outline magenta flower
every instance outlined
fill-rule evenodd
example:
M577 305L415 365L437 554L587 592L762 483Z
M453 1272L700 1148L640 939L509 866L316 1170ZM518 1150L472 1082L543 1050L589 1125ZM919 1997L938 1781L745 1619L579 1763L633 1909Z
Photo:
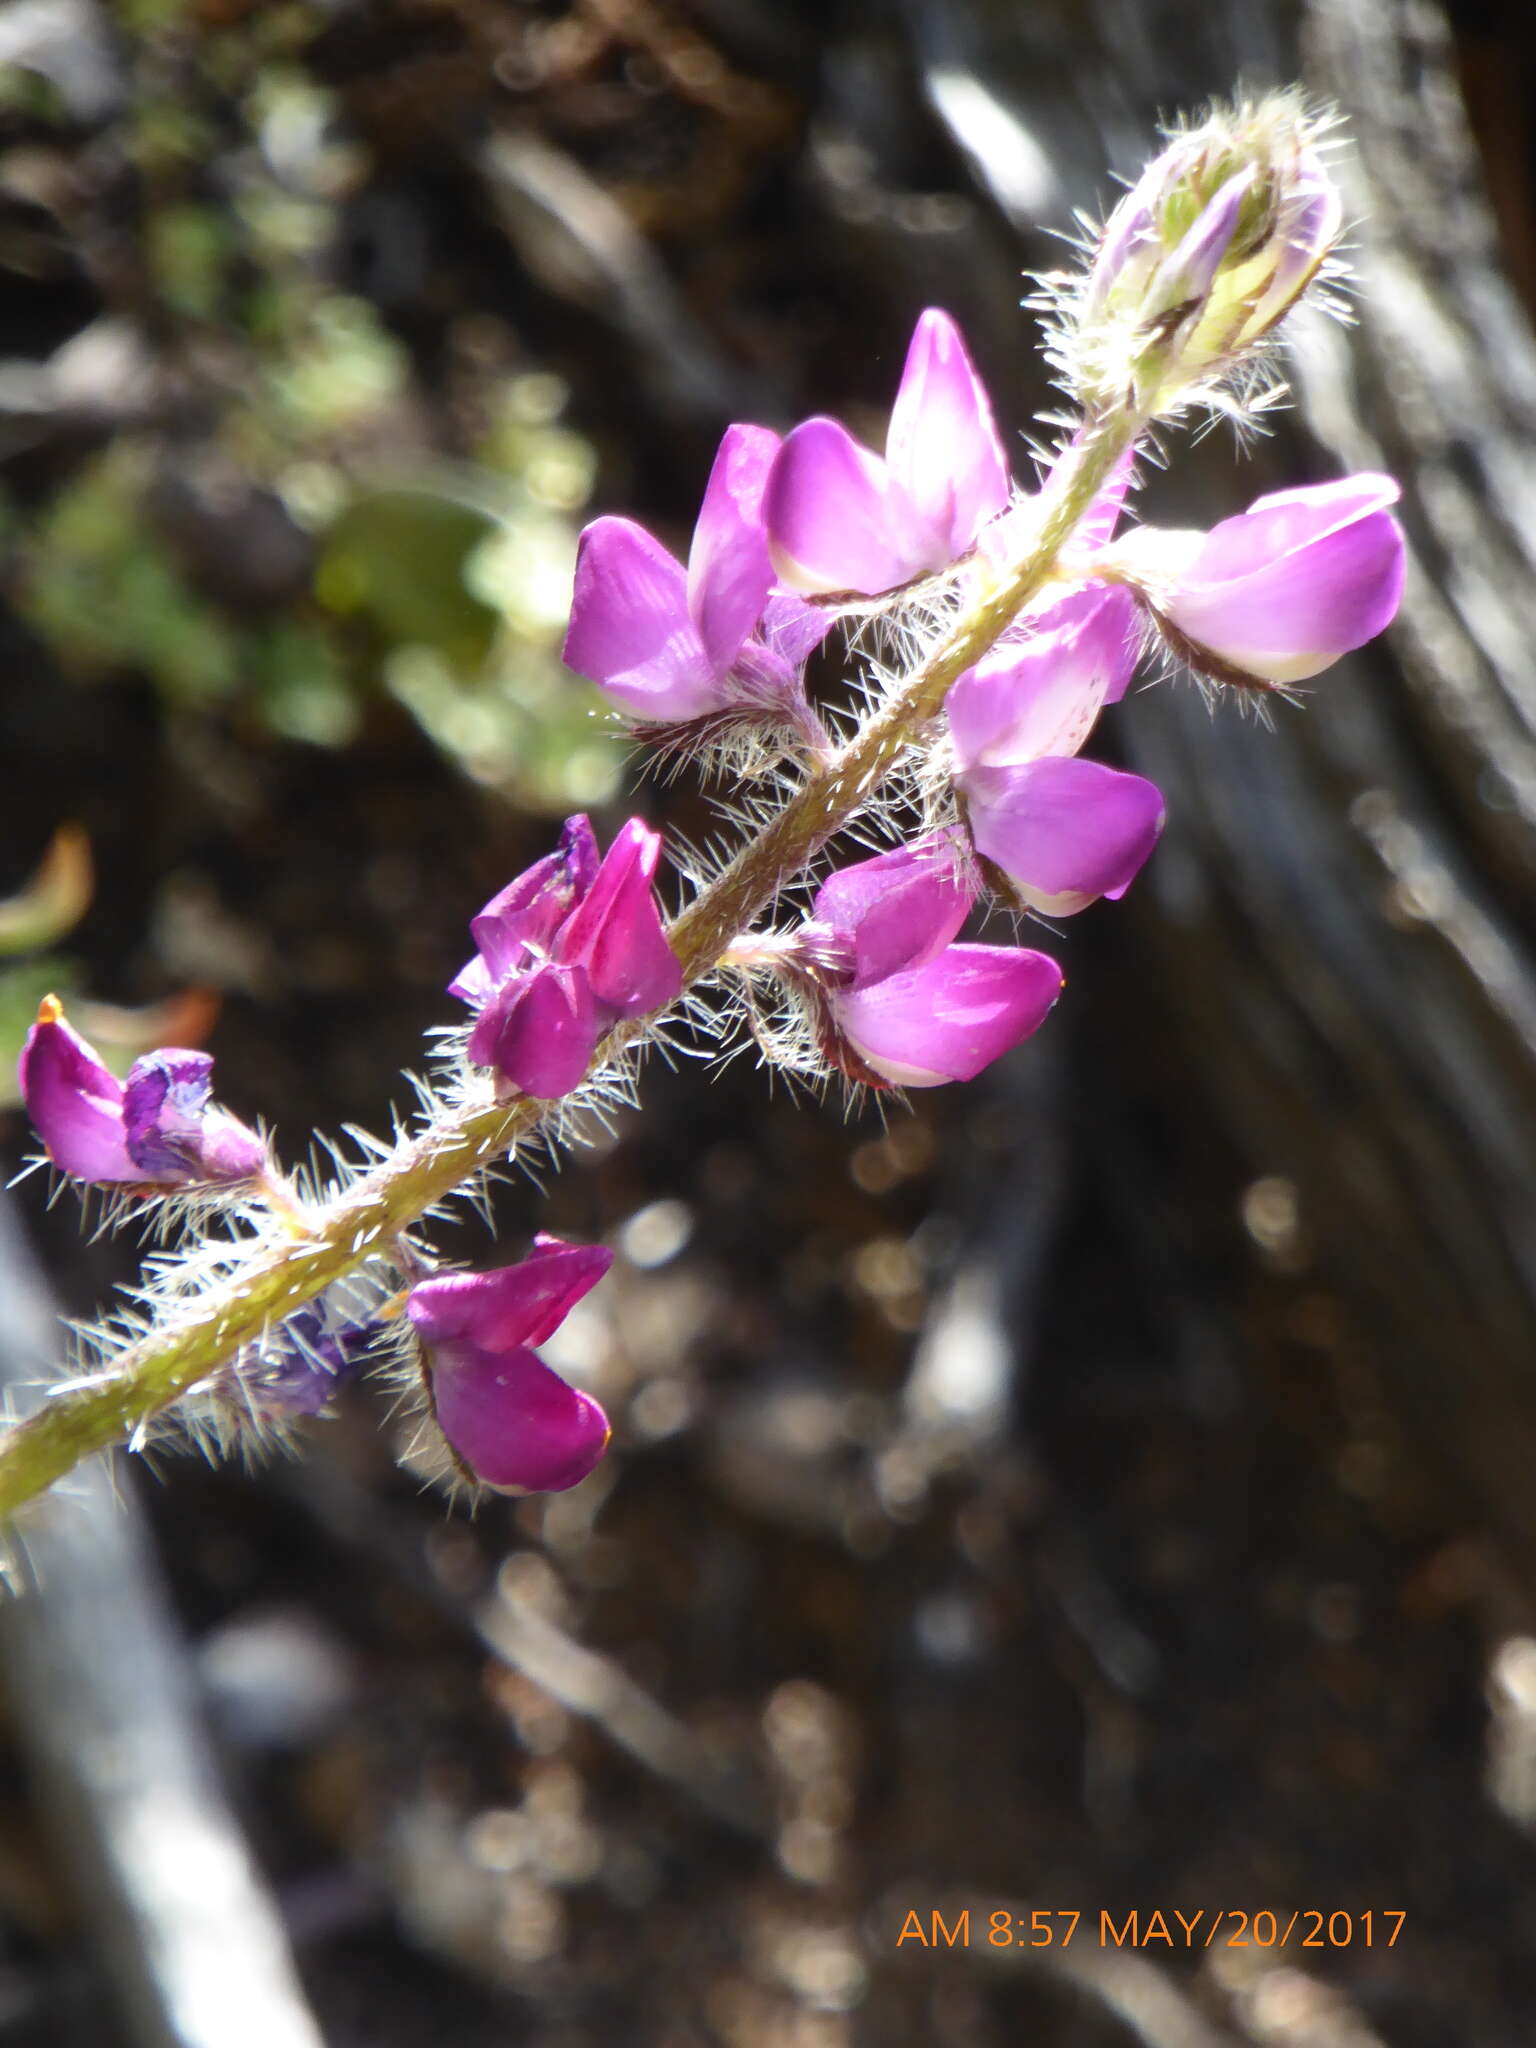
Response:
M411 1288L405 1311L430 1357L430 1392L437 1420L453 1450L476 1477L496 1489L518 1493L566 1490L588 1475L605 1451L611 1433L601 1406L546 1366L531 1347L548 1339L575 1305L607 1271L614 1255L605 1248L574 1246L540 1234L532 1256L517 1265L482 1274L452 1274L426 1280Z
M764 500L770 552L782 582L797 590L875 595L948 566L970 550L983 526L1008 505L1010 487L1008 467L987 396L953 320L943 311L928 309L917 322L889 425L884 460L857 444L839 423L819 416L793 429L774 463Z
M976 883L964 870L955 834L946 832L843 869L829 877L816 892L812 918L794 935L776 962L810 999L822 1051L841 1072L874 1086L921 1087L970 1078L1036 1030L1060 993L1062 972L1049 957L1025 949L953 943L975 899Z
M795 596L769 594L774 581L763 522L764 485L780 445L777 435L759 426L730 426L716 454L685 569L647 530L624 518L605 517L588 524L580 538L572 609L563 659L628 712L649 722L687 721L732 708L779 713L793 719L802 663L830 628L831 619Z
M1398 484L1388 476L1366 473L1332 483L1272 493L1204 534L1152 534L1128 537L1126 559L1134 564L1143 548L1154 567L1153 604L1161 620L1189 645L1189 658L1198 667L1203 652L1243 674L1282 684L1306 680L1385 629L1397 612L1404 583L1404 539L1397 521L1387 509L1400 497Z
M575 816L564 827L558 852L542 859L490 901L470 925L478 950L448 990L479 1012L466 1047L470 1062L493 1069L504 1085L542 1099L556 1099L573 1089L585 1074L599 1039L613 1023L668 1004L682 989L681 968L665 936L652 888L661 849L660 837L637 819L629 819L602 860L587 817Z
M953 685L947 704L955 761L955 778L975 850L1004 873L1023 903L1049 915L1075 912L1098 898L1122 895L1154 847L1164 821L1163 799L1154 785L1140 777L1076 758L1104 704L1122 697L1136 662L1134 607L1126 592L1092 586L1053 607L1024 642L1004 641Z
M58 998L46 997L20 1054L18 1071L21 1095L52 1161L70 1176L97 1184L172 1187L241 1183L260 1176L267 1163L266 1148L259 1136L210 1101L213 1059L203 1052L167 1048L136 1060L123 1084L65 1020Z

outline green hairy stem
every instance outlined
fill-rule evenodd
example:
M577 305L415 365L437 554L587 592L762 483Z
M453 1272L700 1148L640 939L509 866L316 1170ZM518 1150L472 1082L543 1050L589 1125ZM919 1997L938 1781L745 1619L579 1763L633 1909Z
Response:
M127 1347L94 1377L62 1387L0 1440L0 1520L10 1517L86 1457L130 1437L140 1425L187 1393L239 1350L369 1259L389 1257L392 1240L453 1191L535 1132L553 1105L519 1097L510 1102L460 1107L434 1120L328 1205L304 1211L287 1239L265 1236L229 1279L190 1299L173 1319ZM940 714L949 689L991 646L1055 572L1060 552L1142 424L1130 415L1095 422L1058 465L1033 543L1022 558L970 601L921 664L807 780L778 813L672 923L668 936L682 966L685 988L713 972L730 944L865 806L900 759ZM591 1072L595 1075L629 1044L645 1039L654 1018L617 1026L597 1049Z

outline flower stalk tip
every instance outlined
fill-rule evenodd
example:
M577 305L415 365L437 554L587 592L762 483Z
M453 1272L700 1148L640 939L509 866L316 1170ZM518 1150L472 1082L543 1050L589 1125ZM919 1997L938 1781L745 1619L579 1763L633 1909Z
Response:
M1202 124L1172 134L1167 146L1115 208L1106 225L1078 302L1067 317L1066 351L1076 391L1091 414L1129 405L1146 420L1213 386L1277 326L1326 263L1343 227L1342 202L1318 147L1327 123L1307 113L1298 94L1284 91L1254 103L1216 109Z

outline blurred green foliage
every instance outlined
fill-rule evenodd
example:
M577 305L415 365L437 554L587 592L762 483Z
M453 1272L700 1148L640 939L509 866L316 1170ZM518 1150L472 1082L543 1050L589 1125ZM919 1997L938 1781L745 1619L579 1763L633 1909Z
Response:
M566 393L504 324L459 351L452 395L431 387L408 349L344 279L345 208L371 172L366 148L341 130L332 96L306 70L306 54L326 18L308 5L192 13L177 0L130 0L119 16L126 91L120 120L135 216L99 266L109 286L101 318L128 325L143 361L138 399L101 395L113 429L73 455L23 521L0 503L0 522L18 528L8 578L12 600L77 688L146 676L172 718L217 718L250 741L267 734L337 748L398 705L468 774L521 806L554 813L601 802L616 786L622 754L597 721L601 701L559 664L579 516L593 483L592 449L561 420ZM26 107L26 148L37 157L40 125L69 120L45 81L9 69L0 80L0 107Z

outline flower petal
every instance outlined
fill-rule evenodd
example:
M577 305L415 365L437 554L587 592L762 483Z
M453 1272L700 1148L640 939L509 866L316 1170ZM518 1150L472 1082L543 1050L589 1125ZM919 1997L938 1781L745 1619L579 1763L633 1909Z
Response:
M123 1123L122 1086L66 1021L57 997L44 999L23 1047L18 1069L20 1091L31 1119L53 1162L65 1172L83 1180L102 1183L135 1182L143 1178L128 1153Z
M813 651L826 637L835 623L835 615L826 608L810 604L791 593L781 592L769 597L762 615L760 636L766 647L793 671L797 671Z
M1392 478L1364 474L1329 485L1270 494L1247 512L1212 528L1185 576L1164 603L1166 614L1181 633L1243 670L1281 682L1304 680L1382 631L1396 613L1404 582L1404 542L1398 523L1385 508L1399 495Z
M1252 164L1244 166L1224 182L1203 208L1177 245L1162 259L1149 286L1148 299L1171 312L1183 307L1193 314L1197 302L1208 298L1227 254L1255 179L1255 168Z
M589 524L580 536L570 622L562 657L569 668L594 682L626 710L645 719L674 720L698 716L721 703L720 674L711 662L689 611L684 569L652 535L631 521L607 516Z
M888 430L886 457L892 477L903 486L920 514L941 537L946 559L955 559L970 549L983 525L1007 506L1010 493L1009 471L989 400L954 320L940 309L930 308L920 316L913 334Z
M712 670L718 675L725 675L758 622L774 578L763 523L763 499L768 476L780 445L779 437L766 428L735 424L727 429L715 458L694 532L687 570L687 604Z
M580 1299L605 1275L613 1263L613 1251L601 1246L570 1244L542 1235L529 1259L486 1273L450 1273L418 1283L410 1292L405 1311L422 1339L432 1345L463 1338L487 1350L504 1350L546 1342Z
M1047 955L1021 948L952 944L925 965L863 990L832 996L832 1012L851 1045L867 1065L895 1086L926 1086L970 1078L1037 1029L1058 997L1062 981L1061 969Z
M483 1003L497 982L526 965L530 954L547 954L558 931L577 902L590 890L600 867L600 854L588 818L579 814L565 821L558 850L540 860L490 900L471 922L471 932L478 949L478 960L470 962L450 986L449 992L475 1005Z
M123 1122L128 1151L143 1180L162 1182L234 1182L248 1180L261 1172L267 1161L266 1148L256 1133L210 1103L213 1060L205 1052L166 1048L138 1059L130 1070L123 1094Z
M976 850L1003 870L1027 905L1048 915L1069 915L1102 896L1117 897L1128 887L1154 847L1166 816L1161 792L1146 779L1086 760L1049 757L1017 766L976 769L962 780L969 823Z
M595 1400L571 1386L527 1348L497 1351L455 1346L435 1355L431 1393L437 1420L452 1448L484 1484L516 1493L565 1491L587 1476L603 1455L611 1434L605 1413Z
M1134 602L1124 589L1090 585L1038 616L1028 640L1002 642L954 684L946 705L959 770L1017 764L1047 755L1074 755L1084 744L1103 705L1122 696L1136 662L1137 626Z
M946 833L836 871L818 887L812 916L849 947L852 958L852 985L858 989L919 965L955 938L975 900L976 884L964 875L953 835Z
M949 561L947 545L913 507L904 488L892 477L884 462L854 441L842 426L829 418L813 418L792 430L774 463L764 503L771 558L781 580L797 591L879 594Z
M586 971L580 966L550 964L514 976L495 990L479 1014L466 1048L470 1062L494 1069L502 1079L529 1096L553 1101L570 1092L584 1077L602 1028Z
M584 966L596 999L618 1018L639 1015L672 1000L681 990L681 967L666 938L652 888L661 850L660 836L634 817L617 834L589 891L561 932L556 948L559 960Z

